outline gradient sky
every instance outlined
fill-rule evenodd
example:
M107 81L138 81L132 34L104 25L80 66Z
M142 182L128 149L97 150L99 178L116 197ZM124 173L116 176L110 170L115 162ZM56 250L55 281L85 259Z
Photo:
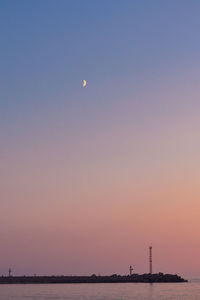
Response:
M200 276L200 184L200 34L200 2L179 0L160 1L104 0L67 1L42 0L29 1L0 0L0 212L0 274L7 274L9 266L15 274L99 274L127 273L131 263L137 273L148 272L148 245L153 244L153 270L191 276ZM83 79L88 80L87 88L80 87Z

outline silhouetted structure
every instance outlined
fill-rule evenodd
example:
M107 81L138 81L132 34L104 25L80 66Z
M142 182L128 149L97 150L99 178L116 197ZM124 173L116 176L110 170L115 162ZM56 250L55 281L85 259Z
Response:
M73 283L115 283L138 282L148 283L157 282L188 282L179 276L174 274L168 274L158 273L156 274L134 274L126 276L115 274L108 276L98 276L94 274L90 276L12 276L8 277L4 276L0 276L0 284L59 284L64 283L62 284Z
M129 269L130 275L131 276L132 275L133 267L130 265Z
M11 271L12 273L11 268L9 268L8 272L8 276L11 277L12 276Z
M149 249L149 273L152 274L152 246L150 246Z

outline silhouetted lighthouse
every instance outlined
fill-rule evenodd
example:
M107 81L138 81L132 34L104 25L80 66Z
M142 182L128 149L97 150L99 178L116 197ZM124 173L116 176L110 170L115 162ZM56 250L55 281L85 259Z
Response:
M11 271L12 272L11 268L10 267L8 271L8 276L11 277L12 275Z
M149 246L149 273L152 274L152 246Z
M133 269L133 268L130 264L129 271L131 277Z

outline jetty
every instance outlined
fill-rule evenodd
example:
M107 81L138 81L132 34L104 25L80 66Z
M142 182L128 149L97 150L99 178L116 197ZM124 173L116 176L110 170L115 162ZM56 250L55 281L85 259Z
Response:
M98 276L94 274L90 276L32 276L0 276L0 284L64 284L87 283L150 283L179 282L188 282L176 274L169 274L157 273L153 274L147 273L145 274L119 275L115 274L108 276L102 276L98 275Z

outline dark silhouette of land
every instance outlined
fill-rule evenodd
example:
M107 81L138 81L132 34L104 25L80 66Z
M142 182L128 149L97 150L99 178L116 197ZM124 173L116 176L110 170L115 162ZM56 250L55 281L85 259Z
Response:
M70 284L71 283L125 283L129 282L129 283L133 282L144 283L167 282L188 282L186 280L175 274L176 275L169 274L158 273L154 274L144 274L120 275L114 274L110 276L98 276L94 274L90 276L0 276L0 284L47 284L66 283Z

